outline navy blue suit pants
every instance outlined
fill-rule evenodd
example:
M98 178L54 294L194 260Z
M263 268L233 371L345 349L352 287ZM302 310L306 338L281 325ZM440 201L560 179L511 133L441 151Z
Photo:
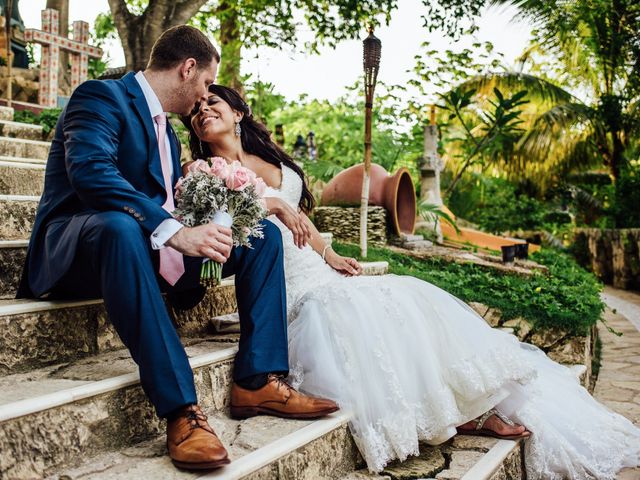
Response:
M158 274L158 252L151 249L149 239L136 220L126 213L107 211L92 215L83 226L75 259L71 268L51 292L51 298L103 298L109 318L139 367L142 387L161 418L184 405L197 403L192 371L185 351L163 301L162 292L194 289L198 286L201 258L185 257L185 275L171 288ZM234 248L223 269L223 276L235 275L236 294L241 325L241 339L234 367L234 379L240 379L263 373L288 371L286 304L282 243L279 229L270 222L264 221L265 239L252 238L252 248Z

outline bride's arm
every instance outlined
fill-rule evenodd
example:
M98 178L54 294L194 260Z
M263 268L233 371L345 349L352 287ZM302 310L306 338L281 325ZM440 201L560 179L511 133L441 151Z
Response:
M362 272L362 266L354 258L344 257L337 254L331 247L327 245L319 232L315 226L305 214L299 214L303 217L310 231L310 237L309 244L317 253L321 255L326 262L328 264L337 271L351 276L354 275L360 275Z
M303 248L309 242L311 234L308 225L306 217L298 212L280 198L274 197L266 197L264 198L269 215L276 215L293 234L294 242L299 248Z

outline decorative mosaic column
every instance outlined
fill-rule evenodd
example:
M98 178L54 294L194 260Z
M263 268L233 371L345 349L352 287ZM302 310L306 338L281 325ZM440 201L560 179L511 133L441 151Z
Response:
M42 52L40 78L39 104L46 107L57 107L59 54L61 49L71 53L72 72L72 90L87 79L89 58L102 58L102 49L88 45L89 35L89 26L86 22L80 21L73 22L73 39L58 35L58 11L51 9L42 10L42 30L34 29L26 29L24 36L26 41L42 45Z
M59 46L53 39L58 36L59 15L57 11L52 9L47 9L42 11L41 19L42 23L43 36L40 75L39 104L48 107L57 107L58 83L59 59Z
M91 48L88 44L89 34L89 23L82 21L73 21L73 40L84 45L83 46L82 50L83 51L71 54L71 86L72 90L87 79L88 64L89 56L87 52Z

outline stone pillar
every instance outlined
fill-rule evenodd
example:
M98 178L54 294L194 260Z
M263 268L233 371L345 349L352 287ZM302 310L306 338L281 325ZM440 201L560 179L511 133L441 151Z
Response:
M437 152L438 138L437 127L435 121L435 106L431 107L431 119L430 124L425 126L424 131L424 145L423 156L419 165L421 177L421 186L420 203L425 202L442 208L443 205L440 188L440 173L444 166L442 161ZM442 233L439 221L424 219L417 226L435 230L438 242L442 243Z

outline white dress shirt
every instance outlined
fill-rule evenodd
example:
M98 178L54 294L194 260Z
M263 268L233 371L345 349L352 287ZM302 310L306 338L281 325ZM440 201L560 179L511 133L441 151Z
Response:
M172 218L165 220L155 229L150 238L152 248L157 250L165 247L165 243L184 226L177 220ZM158 136L158 127L154 119L155 116L163 113L162 106L157 96L144 76L143 72L139 71L135 76L135 78L139 84L143 92L149 109L156 133ZM168 135L165 136L166 150L168 155L169 163L172 167L171 149Z

